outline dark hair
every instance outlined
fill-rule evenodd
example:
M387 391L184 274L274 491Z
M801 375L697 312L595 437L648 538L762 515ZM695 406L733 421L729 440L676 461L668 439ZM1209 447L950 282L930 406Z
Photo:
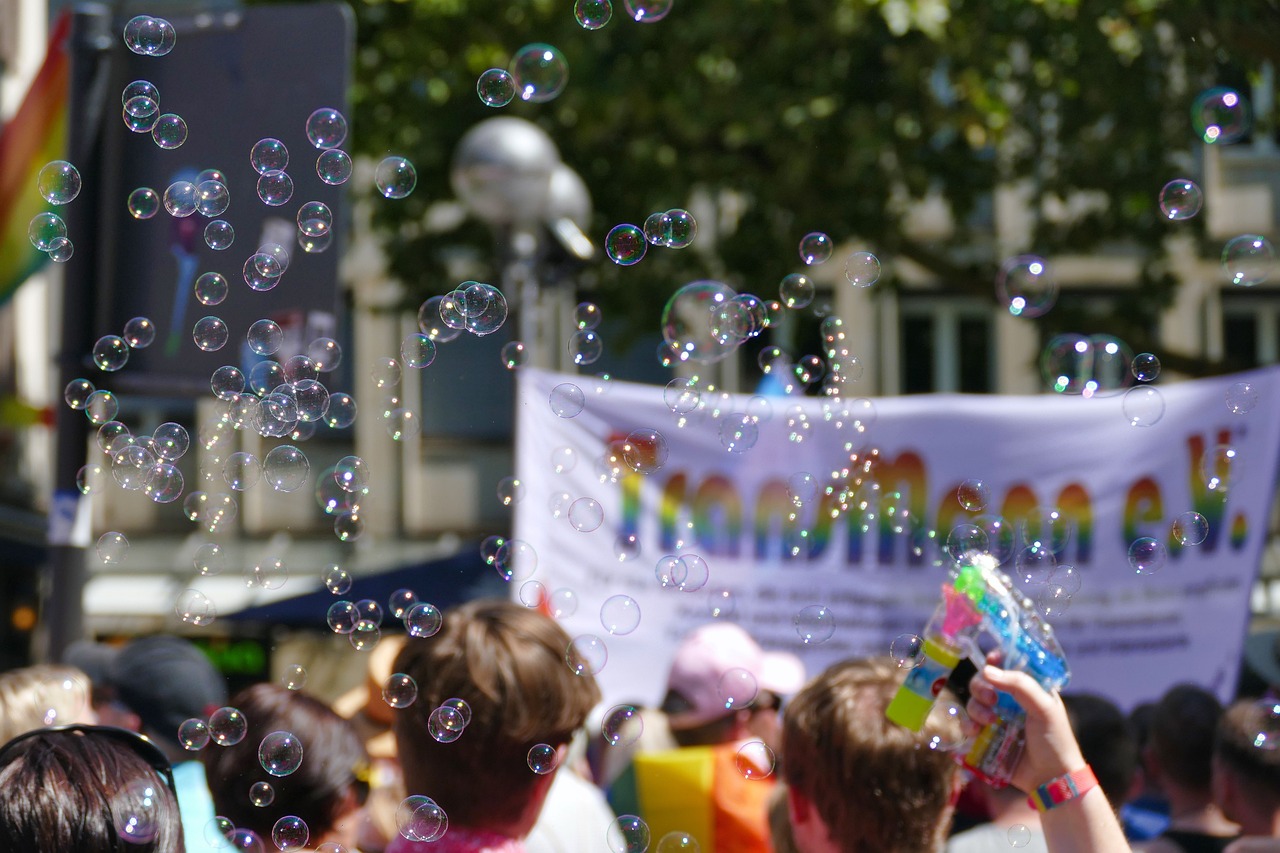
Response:
M1138 766L1138 749L1136 740L1125 715L1115 703L1101 695L1082 693L1063 693L1062 698L1083 757L1093 770L1099 784L1113 808L1117 809L1125 802Z
M802 689L785 707L783 730L784 775L786 783L812 803L838 849L847 853L922 853L939 849L949 820L949 804L958 767L949 751L928 748L932 736L959 743L959 723L932 714L923 732L913 732L886 719L885 710L902 682L897 670L884 660L851 660L832 665Z
M1270 748L1260 743L1259 735L1265 732L1268 737L1275 731L1276 703L1264 700L1241 699L1228 707L1219 719L1214 744L1214 754L1224 766L1244 783L1241 787L1249 798L1265 803L1273 807L1280 806L1280 749Z
M1192 791L1206 794L1210 791L1211 770L1215 731L1223 708L1214 694L1196 685L1182 684L1168 690L1154 708L1151 716L1149 746L1158 760L1161 773L1175 784Z
M333 829L342 803L352 785L367 783L368 755L353 725L315 697L271 683L258 683L238 692L230 701L245 717L249 731L239 743L226 747L210 744L201 753L207 772L208 786L218 813L230 819L236 827L251 829L267 843L277 819L290 814L306 822L313 840ZM303 745L303 760L297 771L279 778L266 772L257 755L262 738L277 730L294 734ZM258 782L269 782L275 794L270 804L256 807L250 799L250 788Z
M96 730L92 727L77 727L65 730L38 730L13 741L0 757L0 849L38 853L180 853L185 849L177 801L167 782L140 749L130 746L121 730ZM150 807L142 832L123 837L118 828L134 811L128 807L140 784L148 792Z
M592 675L575 675L565 660L571 639L557 623L543 614L504 600L479 600L445 612L442 629L432 638L410 638L396 660L395 669L415 679L419 691L416 703L396 713L393 724L408 793L432 797L448 816L451 824L480 829L503 827L521 816L540 777L528 768L528 751L539 742L557 747L568 742L601 695ZM466 700L473 716L459 739L442 745L431 736L428 726L430 714L449 698Z

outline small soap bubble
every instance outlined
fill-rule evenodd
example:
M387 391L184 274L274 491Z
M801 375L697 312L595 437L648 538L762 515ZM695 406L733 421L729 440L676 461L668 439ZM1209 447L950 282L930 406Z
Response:
M52 241L49 249L47 253L51 261L59 263L64 263L72 257L74 253L74 246L68 237L56 237Z
M1246 99L1236 90L1225 87L1215 87L1200 93L1194 100L1191 107L1191 115L1193 126L1200 137L1206 144L1229 144L1237 141L1247 134L1251 125L1251 113Z
M189 217L197 212L198 206L198 197L195 185L187 181L175 181L167 187L163 196L163 203L166 210L170 215L179 218Z
M322 576L325 587L331 593L335 595L344 595L350 591L353 579L350 573L337 564L333 564L326 568Z
M1249 382L1235 382L1227 390L1225 396L1226 403L1228 410L1234 414L1248 414L1257 404L1259 396L1256 384Z
M1016 824L1009 828L1007 836L1010 846L1014 848L1022 848L1028 846L1032 839L1032 834L1030 829L1024 824Z
M158 213L161 202L159 194L153 189L149 187L141 187L132 191L127 200L127 210L133 218L140 220L150 219Z
M519 97L526 102L543 103L553 100L562 92L567 83L569 72L568 63L558 49L548 44L534 43L520 48L513 56L509 68Z
M1174 540L1185 546L1192 546L1202 544L1207 537L1209 530L1208 520L1198 512L1186 511L1177 516L1171 524L1170 533Z
M327 205L318 201L309 201L300 206L296 218L299 230L304 234L311 237L321 237L329 233L333 223L333 214Z
M80 174L74 165L64 160L55 160L48 163L40 170L37 180L37 187L40 194L49 204L60 205L69 203L77 197L81 189L82 183Z
M279 777L290 775L301 766L304 752L302 742L293 734L286 731L276 731L265 736L259 746L258 753L259 761L263 769L272 776Z
M759 691L758 681L754 674L746 669L739 667L732 667L722 674L717 684L717 695L725 710L737 710L749 707L757 698Z
M1043 258L1032 255L1022 255L1008 258L1002 265L996 280L996 293L1000 301L1014 317L1032 318L1042 316L1050 310L1057 299L1058 287L1047 262Z
M156 784L144 778L135 778L119 789L111 792L110 806L111 816L117 836L126 845L150 845L156 840L164 819L161 814L160 791Z
M387 199L401 199L406 197L414 190L417 180L416 170L409 160L400 156L390 156L383 159L375 169L375 184L380 193Z
M695 219L688 211L681 209L670 209L664 215L664 221L666 229L664 244L667 248L680 249L685 248L692 244L696 236L697 226Z
M700 853L701 849L699 842L688 832L677 830L665 834L654 849L656 853Z
M317 158L316 169L318 177L327 185L341 185L350 179L353 169L352 159L345 151L335 148L323 151Z
M605 742L611 746L625 747L635 743L643 733L643 721L640 709L630 704L621 704L611 707L602 719L601 732Z
M28 226L28 237L33 246L40 251L47 252L52 248L56 239L67 236L67 229L64 221L58 215L48 212L41 212L32 217Z
M1252 744L1258 750L1273 751L1280 747L1280 703L1265 699L1256 702L1252 710L1252 727L1255 731Z
M204 720L197 718L190 718L180 724L178 730L178 739L183 748L189 751L198 751L206 747L211 740L211 736L208 726Z
M845 262L845 280L857 287L869 287L878 281L881 274L881 265L877 256L866 252L854 252Z
M597 30L605 26L611 18L613 10L611 0L575 0L574 9L575 19L586 30Z
M280 445L269 451L263 460L262 467L264 477L273 490L284 493L289 493L295 491L303 486L310 471L310 464L305 454L293 445Z
M307 680L307 672L305 668L298 664L290 664L285 667L281 679L281 683L286 689L295 691L303 689Z
M556 748L546 743L539 743L530 748L527 757L528 766L536 775L546 775L554 772L558 765L558 756Z
M180 593L175 602L174 611L180 621L198 627L205 626L212 623L216 618L216 609L213 604L204 593L193 589L188 589ZM211 734L213 733L211 724Z
M229 222L220 219L209 222L205 227L204 236L206 245L211 249L219 251L227 249L233 244L235 236L234 228Z
M104 564L119 564L123 562L129 550L129 541L123 533L111 531L103 534L97 541L96 550L99 557Z
M1165 412L1165 402L1162 394L1155 386L1143 385L1128 389L1122 399L1122 412L1125 419L1131 426L1145 428L1159 423Z
M160 115L151 130L152 139L157 146L166 150L172 150L181 147L187 139L188 129L186 122L181 116L173 113Z
M227 706L218 709L211 714L208 723L209 734L216 745L225 747L237 744L246 736L248 728L248 723L243 713L234 707Z
M264 808L272 804L275 797L275 793L274 789L270 783L265 781L254 782L250 787L249 796L250 801L255 807Z
M653 23L665 18L672 8L674 0L624 0L624 7L627 15L634 21L641 23Z
M130 348L123 338L113 335L107 335L99 339L93 347L92 356L95 365L101 370L108 372L113 372L122 369L128 361Z
M831 638L835 630L835 619L830 609L822 605L813 604L804 607L794 615L792 621L795 629L802 642L806 645L813 645L820 644Z
M757 780L764 779L772 775L776 766L776 758L772 749L761 740L752 740L744 744L738 751L735 758L735 765L739 773L748 780Z
M1128 550L1128 562L1137 574L1146 575L1154 574L1163 568L1167 559L1167 549L1163 543L1152 537L1140 537L1131 543Z
M127 99L122 109L122 118L127 127L134 133L149 133L153 130L160 115L158 101L150 96L140 95Z
M170 22L162 18L145 15L139 15L130 19L126 24L124 30L124 42L132 53L147 56L163 56L168 54L176 44L176 30Z
M206 352L213 352L222 349L229 339L229 331L224 321L217 317L211 316L206 316L197 321L193 327L192 336L194 342L199 349Z
M792 309L801 309L811 304L816 293L816 284L809 276L799 273L793 273L784 277L779 286L779 294L783 304Z
M1245 234L1233 238L1225 244L1221 254L1221 263L1232 284L1244 287L1250 287L1266 281L1275 271L1276 264L1274 250L1269 240L1259 234Z
M332 631L339 634L351 634L359 620L359 613L354 603L346 600L340 600L330 605L327 612L326 621Z
M643 259L648 245L643 232L641 228L631 224L624 223L615 226L609 231L605 241L606 253L611 261L620 266L631 266Z
M1131 363L1131 372L1135 379L1141 382L1153 382L1158 376L1160 371L1160 363L1158 357L1151 353L1140 353L1135 356Z
M345 140L348 130L348 124L341 112L333 108L326 107L318 109L311 113L306 122L305 127L307 138L316 149L334 149Z
M305 822L300 817L290 815L279 818L274 825L272 831L272 840L278 850L286 853L304 848L309 840L309 830Z
M119 403L117 397L109 391L102 389L94 390L86 399L84 409L90 422L97 425L103 425L116 417L119 409Z
M957 499L961 507L968 511L981 512L985 510L990 499L990 487L979 479L967 479L957 488Z
M194 287L196 298L202 305L209 306L220 304L226 298L229 288L227 279L219 273L213 272L205 272L197 278Z
M155 326L147 317L134 317L125 323L122 337L132 349L141 349L149 346L154 342L156 331Z
M616 594L608 598L601 606L600 617L603 626L611 635L626 635L631 633L638 627L641 617L640 605L631 597L624 594Z
M565 660L571 671L576 675L597 675L604 667L608 658L607 648L604 643L599 637L587 634L575 637L566 649Z
M831 256L834 247L831 238L823 232L810 232L801 239L799 246L800 259L807 265L814 266L825 263Z
M388 600L388 611L394 619L402 620L406 614L418 601L418 596L411 590L404 587L393 592Z
M289 161L289 155L286 145L278 139L272 138L263 138L253 145L250 152L250 164L259 175L272 171L284 170L287 166Z
M566 618L576 613L578 606L578 597L573 590L566 588L561 588L554 591L548 599L548 608L552 616L557 619Z
M525 493L525 487L517 477L509 476L503 478L499 483L497 489L497 495L500 502L503 506L511 506L521 501Z
M953 560L958 561L971 552L982 552L988 550L989 538L985 529L980 525L968 522L959 523L949 532L946 542L946 551Z
M404 673L393 673L388 679L383 688L382 696L387 705L396 709L406 708L413 704L418 697L418 687L416 681L410 676Z
M898 667L906 669L914 668L923 662L924 641L918 635L906 633L898 635L892 642L890 648L890 655Z
M646 853L650 843L650 833L649 828L643 819L634 815L621 815L612 822L607 833L607 843L611 853Z
M603 508L599 502L589 496L576 499L570 506L568 516L571 526L579 532L586 533L592 532L599 528L603 522L604 516Z
M1200 210L1203 204L1203 193L1200 187L1191 179L1180 178L1170 181L1161 189L1158 200L1162 215L1170 221L1185 221L1195 216Z
M568 352L574 364L579 366L583 366L595 363L603 353L603 341L597 332L590 330L578 330L571 335L568 344Z
M96 390L92 382L83 378L77 378L68 383L64 390L64 400L72 410L83 410L87 408L90 397Z
M456 709L451 707L441 706L433 710L428 718L428 733L439 743L450 743L457 740L465 730L466 724L462 716Z
M746 453L754 447L758 439L759 429L755 420L751 415L737 413L728 416L721 421L719 433L721 445L728 451L732 453Z
M549 396L549 402L552 412L559 417L567 419L575 417L582 412L585 405L585 395L580 387L571 383L561 383L553 388Z
M404 615L403 620L408 634L412 637L423 638L433 636L440 630L443 618L441 612L432 604L425 602L418 602L409 608Z
M511 73L501 68L490 68L480 74L477 80L476 89L481 102L487 106L497 108L506 106L515 98L517 89L515 80Z
M283 329L275 322L269 319L260 319L251 324L246 334L246 341L251 351L258 355L271 355L277 352L283 343L284 337Z
M260 175L256 186L258 196L263 203L273 207L282 206L291 200L294 190L294 182L287 172L280 170L270 170Z

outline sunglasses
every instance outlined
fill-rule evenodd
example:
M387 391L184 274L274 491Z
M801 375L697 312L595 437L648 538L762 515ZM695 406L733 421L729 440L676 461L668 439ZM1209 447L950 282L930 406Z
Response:
M163 778L169 790L177 796L176 786L171 763L158 746L144 736L130 730L117 727L80 724L72 724L37 729L18 735L0 747L0 765L4 764L5 758L14 750L17 745L30 738L52 734L71 733L94 737L100 737L125 745L136 755L141 758Z

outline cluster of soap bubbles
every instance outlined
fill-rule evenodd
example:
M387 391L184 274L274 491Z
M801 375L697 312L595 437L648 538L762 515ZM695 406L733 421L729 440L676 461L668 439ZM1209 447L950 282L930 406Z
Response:
M49 211L43 211L33 216L28 225L28 237L32 245L55 262L67 262L74 253L74 246L68 236L67 226L61 217ZM59 206L70 203L79 195L83 181L75 166L64 160L54 160L42 167L37 178L37 187L40 194L49 204Z
M129 50L138 55L151 56L163 56L171 52L176 43L177 36L175 28L168 20L148 15L139 15L132 18L126 23L123 33L124 41Z
M385 611L389 612L393 618L400 621L409 636L420 638L432 636L438 632L442 623L442 614L433 604L420 600L411 589L398 589L390 596L387 611L374 599L361 599L354 602L343 598L334 601L327 610L326 619L327 625L334 633L348 636L353 647L358 651L369 651L380 641ZM394 707L406 707L416 700L417 686L409 676L397 673L384 687L384 699ZM322 577L326 588L334 595L345 595L351 588L350 574L334 564L327 569Z
M472 714L469 704L461 698L449 698L434 709L428 717L428 732L437 742L446 744L457 740L471 722Z
M401 801L396 810L396 826L401 836L410 841L423 842L433 842L443 837L448 827L448 817L442 808L432 799L424 795L412 795Z

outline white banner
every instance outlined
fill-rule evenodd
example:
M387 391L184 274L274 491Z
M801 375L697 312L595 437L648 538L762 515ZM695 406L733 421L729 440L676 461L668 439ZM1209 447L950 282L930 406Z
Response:
M842 657L886 653L897 636L920 633L940 596L946 540L958 526L1003 518L1006 537L987 537L1012 576L1028 543L1051 542L1056 570L1042 564L1023 592L1047 611L1072 669L1072 689L1099 692L1127 707L1158 696L1175 682L1195 681L1229 699L1238 675L1251 591L1265 541L1280 439L1280 369L1138 389L1143 399L934 395L851 401L705 394L687 415L693 397L654 387L525 369L519 376L517 472L526 492L515 508L515 535L536 553L536 571L512 579L513 596L530 580L542 583L566 612L560 619L571 634L600 637L609 655L598 676L608 701L660 702L675 644L690 628L719 616L739 622L765 646L801 654L811 675ZM977 479L989 489L987 504L957 498L958 486ZM657 431L661 441L638 441L628 453L618 443L637 430ZM609 598L630 595L641 615L637 628L623 635L632 607ZM1145 536L1150 550L1133 564L1130 547ZM688 558L673 573L660 567L669 555ZM1193 523L1197 512L1208 525L1202 542Z

